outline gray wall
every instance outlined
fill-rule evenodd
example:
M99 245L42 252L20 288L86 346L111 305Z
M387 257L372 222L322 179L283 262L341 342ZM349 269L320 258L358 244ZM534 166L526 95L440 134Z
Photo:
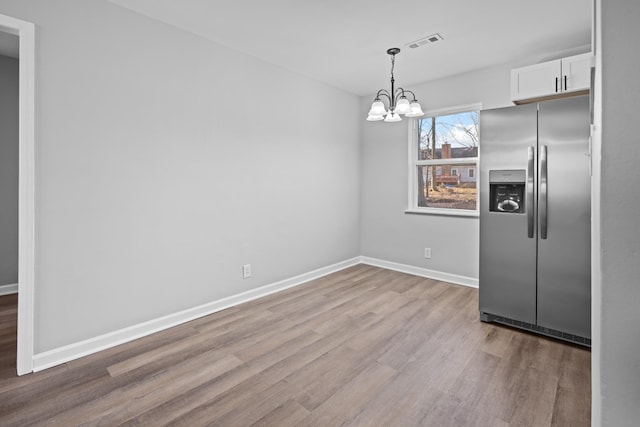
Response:
M640 110L640 83L637 76L640 65L640 50L636 47L640 36L640 1L601 1L602 71L602 113L601 240L601 319L600 378L602 419L594 420L594 426L601 421L603 426L637 426L640 415L640 227L639 221L640 203L639 192L640 138L637 115Z
M476 279L478 275L478 253L479 223L478 218L404 213L408 206L408 119L398 123L368 122L363 123L362 168L362 255ZM415 92L425 111L482 103L484 109L513 105L510 100L510 70L514 65L505 65L460 75L420 85L406 85ZM360 117L363 121L374 97L364 97L361 101ZM432 259L424 259L424 247L432 247Z
M0 286L17 283L18 279L18 60L5 56L0 56Z
M36 225L35 350L36 354L235 294L360 255L359 217L359 143L360 139L359 98L134 13L102 0L3 0L0 12L36 24ZM241 279L241 264L253 265L253 278ZM305 109L295 107L305 101Z

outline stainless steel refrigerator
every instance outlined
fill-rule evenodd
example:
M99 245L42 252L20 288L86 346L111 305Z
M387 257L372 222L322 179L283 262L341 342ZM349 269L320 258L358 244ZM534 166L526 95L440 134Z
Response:
M480 115L481 146L480 169L480 237L479 304L481 321L502 323L585 345L590 346L591 283L590 278L590 117L588 95L532 104L482 111Z

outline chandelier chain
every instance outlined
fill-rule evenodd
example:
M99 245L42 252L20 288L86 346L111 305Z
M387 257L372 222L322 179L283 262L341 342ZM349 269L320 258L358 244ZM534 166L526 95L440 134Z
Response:
M395 55L391 55L391 61L392 65L391 70L391 77L394 78L394 74L395 60Z

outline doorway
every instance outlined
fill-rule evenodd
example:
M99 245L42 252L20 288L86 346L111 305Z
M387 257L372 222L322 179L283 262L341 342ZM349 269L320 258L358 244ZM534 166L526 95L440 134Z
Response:
M17 375L22 375L33 371L34 337L34 288L35 218L34 205L35 183L35 167L34 144L35 125L34 118L35 104L34 100L35 62L34 24L0 14L0 33L17 36L19 69L18 74L18 232L17 288L18 292L16 366Z
M16 293L18 289L18 152L19 145L18 126L18 106L19 40L17 36L11 34L0 32L0 296Z
M18 189L19 137L18 133L19 123L19 40L17 35L0 32L0 379L15 376L16 360L17 300L18 284Z

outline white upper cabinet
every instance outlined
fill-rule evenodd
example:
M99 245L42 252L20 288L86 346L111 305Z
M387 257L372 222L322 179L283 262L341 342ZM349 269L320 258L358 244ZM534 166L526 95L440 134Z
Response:
M567 96L571 94L583 94L589 92L590 86L591 52L574 56L511 70L511 100L516 103L522 103L544 99Z
M591 82L591 71L592 57L591 52L562 59L563 87L564 92L569 92L589 90Z

